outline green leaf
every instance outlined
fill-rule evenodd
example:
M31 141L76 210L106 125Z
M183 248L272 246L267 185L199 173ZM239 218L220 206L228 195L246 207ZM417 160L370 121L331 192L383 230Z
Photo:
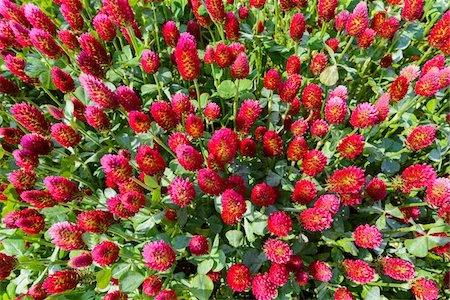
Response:
M428 253L428 249L427 238L426 236L422 236L414 239L409 239L404 242L405 246L409 253L417 257L426 257Z
M201 274L196 275L191 281L191 288L190 290L193 295L200 300L205 300L209 299L210 295L211 295L214 288L214 284L208 276Z
M144 179L144 183L151 188L154 189L158 188L159 186L158 182L156 181L154 177L146 175L145 175Z
M173 239L171 245L176 249L182 249L187 247L188 246L191 239L191 237L186 235L179 235L174 238Z
M129 293L133 292L142 284L146 277L139 272L137 271L131 271L124 274L120 277L119 284L119 289L124 293Z
M321 38L314 36L310 38L306 44L309 49L314 50L321 50L323 47L323 42Z
M242 245L243 241L244 234L240 231L236 230L231 230L226 233L226 236L228 240L230 245L236 248Z
M199 274L207 274L212 268L214 264L214 260L210 259L209 259L202 261L198 266L197 270Z
M106 288L108 285L112 276L112 272L111 269L105 268L96 273L97 288L102 289Z
M119 263L114 266L112 270L112 275L114 278L118 278L119 277L123 274L125 273L130 269L131 265L126 263Z
M157 78L158 78L161 83L165 84L169 83L172 79L172 74L169 69L165 68L159 68L158 72L155 74Z
M6 239L2 241L2 246L4 247L6 254L10 255L21 256L24 254L25 250L25 241L21 239Z
M239 92L246 91L252 91L253 85L253 81L248 79L241 79L239 83Z
M146 84L141 86L141 94L144 95L149 95L157 93L158 88L156 84Z
M357 256L358 254L358 250L354 243L348 240L338 240L337 243L344 251L345 252L352 254L353 256Z
M226 80L222 82L221 83L218 88L218 92L220 97L224 99L229 99L235 96L236 94L236 87L234 83L230 80Z
M427 110L431 113L434 113L435 110L437 105L437 99L435 98L433 98L429 100L426 105Z
M400 164L397 162L391 159L384 159L381 166L381 170L385 173L392 174L390 175L397 173L400 169Z
M379 300L381 297L380 292L380 288L375 286L371 288L364 298L364 300Z
M322 73L321 73L319 78L321 83L325 85L326 86L332 86L336 84L339 79L339 75L338 70L336 65L331 66L327 67L326 67Z
M208 12L205 6L204 5L200 5L198 8L197 12L199 15L200 16L204 16L202 17L208 16Z

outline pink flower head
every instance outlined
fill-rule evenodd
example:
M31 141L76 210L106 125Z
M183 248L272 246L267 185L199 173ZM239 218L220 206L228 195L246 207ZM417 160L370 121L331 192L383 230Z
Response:
M194 186L192 182L190 182L189 178L184 179L181 177L176 177L170 184L168 188L168 192L172 201L181 207L184 207L190 204L194 200L195 196L195 191Z
M383 271L386 275L394 279L403 281L410 280L414 277L415 273L413 264L404 260L397 258L384 257L380 260Z
M300 220L303 226L306 230L313 231L322 231L331 227L332 217L331 213L323 208L317 207L309 208L300 213Z
M59 176L47 176L44 180L44 184L54 199L60 202L69 202L75 200L80 200L82 196L80 191L78 188L76 183L72 181L67 178Z
M198 56L198 52L196 48L196 42L195 37L185 31L179 38L174 52L179 72L184 79L189 80L193 80L199 76L200 72L200 60Z
M230 225L236 225L240 221L241 221L243 216L247 209L246 203L244 197L232 189L228 189L223 192L222 197L222 211L221 216L224 223Z
M172 249L169 244L166 243L162 240L148 243L143 249L142 254L147 266L152 270L163 272L169 269L175 262L176 258L176 254Z
M320 261L317 261L313 262L308 266L308 270L311 276L315 279L323 282L327 282L331 280L332 276L332 272L330 267L325 263Z
M371 268L369 264L361 260L355 260L345 259L342 264L344 270L347 277L355 282L359 284L364 284L373 281L375 274L375 269Z
M104 241L93 248L92 253L92 257L93 261L97 263L100 266L110 265L111 264L118 260L119 256L119 252L120 248L114 243L109 241Z
M82 235L84 231L82 229L79 225L73 223L65 222L56 223L51 226L48 232L50 237L52 238L52 243L64 250L74 250L79 249L84 247L86 245L82 239Z
M365 248L369 248L373 249L379 247L382 241L382 235L376 226L371 226L367 224L365 225L361 225L357 227L353 233L355 241L355 244L359 247Z
M268 219L268 223L267 227L269 231L273 234L277 236L287 236L292 229L292 222L291 218L284 212L282 211L278 211L270 214Z

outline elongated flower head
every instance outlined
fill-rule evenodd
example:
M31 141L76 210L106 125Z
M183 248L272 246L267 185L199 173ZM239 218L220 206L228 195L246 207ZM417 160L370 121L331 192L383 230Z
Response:
M319 18L325 22L328 22L332 20L335 16L335 10L337 6L338 2L338 0L319 0L318 5L318 10Z
M194 138L201 138L203 135L205 127L205 126L202 119L203 118L197 117L193 114L189 114L187 118L185 123L186 129L186 131L189 135L190 136Z
M434 126L430 125L426 125L424 126L420 125L413 129L413 130L408 137L406 141L406 144L409 149L413 151L417 151L432 145L436 138L435 136L436 132Z
M221 178L219 174L210 169L202 169L198 171L198 184L201 190L205 193L212 195L219 195L224 189L225 183L223 179Z
M98 233L103 233L107 231L109 226L113 224L114 222L113 216L111 212L107 211L99 210L87 210L77 215L77 223L83 230L87 232Z
M305 19L302 13L298 13L294 15L292 20L290 24L290 37L296 42L300 42L304 33L306 28L306 24Z
M141 171L149 175L153 175L159 172L163 172L166 166L166 164L163 158L159 152L151 147L146 145L141 145L143 146L138 147L138 152L136 157L136 161Z
M158 54L150 50L146 49L142 52L141 64L144 70L150 74L153 74L157 72L159 68L159 58Z
M126 26L132 24L134 20L134 14L128 1L129 0L102 0L104 9L111 18L112 21L114 22L116 26Z
M178 69L182 77L187 80L193 80L199 76L200 72L200 61L196 47L196 42L195 37L185 31L179 38L174 52L177 64Z
M51 20L40 8L33 4L29 3L22 6L22 9L24 14L26 18L34 28L42 30L47 32L53 35L56 33L56 26Z
M44 135L48 133L49 125L45 119L44 115L41 110L27 103L23 102L24 103L15 104L11 107L10 111L15 120L23 126L29 131L39 133Z
M422 17L423 13L423 4L424 0L405 0L401 15L403 20L407 21L411 21L418 20Z
M224 7L223 0L205 0L206 7L213 20L218 23L222 23L226 16L225 10Z
M221 216L224 223L230 225L235 225L242 220L243 214L247 211L246 203L244 197L232 189L228 189L223 192L222 197L222 211Z
M58 36L62 43L70 50L74 50L80 47L77 37L74 34L68 30L61 30L58 32Z
M16 189L21 190L26 190L31 188L35 185L36 181L36 175L33 171L25 170L17 169L19 170L15 170L8 175L8 179L9 181Z
M73 148L77 146L81 140L81 135L76 132L73 128L66 124L62 123L55 123L51 128L51 134L54 139L60 144L66 148L73 147Z
M346 23L346 27L345 27L347 32L350 36L357 37L362 34L367 27L369 23L369 21L367 3L362 1L357 4L352 14L350 14L348 18Z
M59 176L47 176L44 180L44 184L54 199L60 202L69 202L75 200L79 200L81 197L81 193L77 186L77 184L67 178Z
M305 140L302 136L296 136L289 145L288 149L287 150L287 156L289 160L294 161L298 161L304 157L307 154L308 150L308 146Z
M4 128L0 128L0 135L2 135L4 140L10 144L16 145L20 144L21 139L24 134L24 132L17 128L8 127Z
M180 37L180 33L176 24L174 21L170 20L163 25L162 28L163 35L167 45L173 48L175 48L177 44L178 38Z
M109 119L105 112L103 110L96 106L87 106L85 110L85 117L87 121L88 124L100 131L104 131L109 129L111 124Z
M18 93L20 89L19 90L19 86L15 83L9 80L2 76L0 76L0 93L2 93L10 95L14 95Z
M275 157L282 154L283 148L281 137L274 131L268 131L264 134L263 141L263 151L265 155L271 157Z
M203 27L209 27L209 26L211 23L212 22L210 17L209 14L203 14L201 8L205 9L206 8L201 0L191 0L190 2L192 6L192 10L199 24Z
M450 29L448 25L450 22L450 11L447 11L442 17L434 26L431 30L429 35L428 38L428 42L431 47L437 48L442 47L445 43L446 41L450 41Z
M98 13L94 18L92 22L96 31L99 35L102 40L110 42L116 37L116 27L111 20L107 15L102 13Z
M269 90L276 90L279 86L281 82L281 78L277 70L271 69L266 73L266 74L264 78L264 87Z
M328 61L326 56L322 53L319 53L315 55L311 61L310 68L310 72L315 76L319 76L321 72L325 69L326 66Z
M92 35L88 33L85 33L80 36L79 41L82 49L98 62L99 64L103 64L107 65L111 62L111 58L102 44Z
M25 191L20 194L20 198L24 201L30 204L39 209L41 209L47 207L52 207L58 204L58 202L54 199L53 199L51 195L48 191L44 190L28 190L30 191Z
M232 130L228 128L221 128L223 129L216 130L208 143L208 152L212 154L221 162L225 164L231 162L235 156L237 152L239 145L239 140L237 134Z
M82 86L88 94L92 101L93 101L101 107L104 108L108 108L113 109L117 107L119 100L115 93L108 88L105 83L104 83L98 78L94 76L86 74L81 74L79 78L80 82Z
M245 52L240 52L237 57L233 64L232 64L230 69L232 77L238 79L244 79L249 73L249 66L247 58Z
M367 28L361 33L361 34L358 39L358 47L361 49L366 49L370 47L375 38L376 33L373 29Z
M150 242L143 249L142 254L147 266L152 270L160 271L163 272L167 270L175 263L176 255L172 249L169 244L165 243L162 239L158 241Z
M342 123L345 119L347 113L347 109L348 109L347 105L343 99L339 97L332 97L326 102L325 111L325 117L328 123L333 124L338 124Z
M322 91L320 87L318 85L314 84L308 84L305 88L302 93L302 103L306 110L320 109L322 106Z
M23 136L21 140L21 144L22 148L33 152L38 155L48 155L52 151L54 146L50 139L49 139L37 134L27 134Z
M338 32L339 32L343 31L346 27L347 22L350 15L350 14L347 10L343 10L336 16L334 25L334 29Z
M231 41L236 41L238 40L240 36L239 31L240 30L239 23L238 19L236 17L233 12L228 12L226 15L224 27L225 27L225 31L227 39Z
M32 170L36 168L38 166L39 162L38 156L34 151L25 149L17 149L12 152L16 165L26 170Z
M415 275L414 266L413 264L404 260L397 258L384 257L380 260L383 271L384 274L394 279L404 281L412 279Z
M170 131L175 128L175 127L178 123L178 119L177 116L167 102L162 101L158 101L153 103L150 109L151 114L153 119L157 122L157 124L165 130Z
M426 74L417 81L416 85L414 90L417 95L429 97L433 96L438 91L440 87L439 82L439 69L436 67L432 67Z
M382 23L380 28L377 32L380 36L388 39L392 39L399 27L399 20L394 17L390 18L386 21Z

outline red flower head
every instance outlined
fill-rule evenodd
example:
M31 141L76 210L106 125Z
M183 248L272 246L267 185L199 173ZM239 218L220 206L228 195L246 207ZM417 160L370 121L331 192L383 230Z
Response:
M236 118L237 126L237 127L245 133L248 133L250 129L256 121L257 119L260 115L262 111L262 109L258 101L252 100L248 99L250 100L243 101L245 102L242 104L238 114Z
M123 194L119 194L118 196L124 208L134 213L136 213L142 208L145 206L145 195L140 193L133 190L129 191L128 191Z
M438 48L443 46L446 42L450 41L450 29L448 25L450 22L450 11L447 11L442 17L434 26L431 30L429 35L428 38L428 42L431 47Z
M390 87L390 93L391 99L393 102L397 102L401 100L405 97L408 90L409 84L409 80L404 76L399 76L398 78L393 81Z
M224 7L223 0L205 0L206 7L214 22L219 23L223 23L221 22L225 19L226 15Z
M350 120L350 124L356 128L366 128L375 125L378 121L378 116L379 112L376 106L368 102L364 102L357 105L353 111Z
M9 54L4 56L4 62L9 71L18 77L22 81L27 83L34 84L38 83L38 80L34 78L29 77L25 72L26 64L24 60L16 56ZM1 38L1 34L0 32L0 36Z
M326 102L325 111L325 117L328 123L333 124L341 124L345 119L348 107L347 106L347 105L343 99L339 97L332 97Z
M122 195L120 194L116 196L111 198L107 201L108 209L114 216L121 218L130 218L132 217L137 213L128 209L127 209L122 201Z
M238 11L239 18L243 20L246 20L248 17L249 13L249 9L246 7L240 7Z
M216 49L214 55L215 62L222 68L226 68L232 65L233 61L233 54L230 47L222 43L219 43L216 47Z
M371 226L367 224L365 225L361 225L357 227L353 233L355 241L356 246L364 248L376 249L375 248L379 247L382 241L382 235L376 226Z
M335 16L335 11L338 4L338 0L319 0L318 5L318 11L319 17L322 21L327 22L331 21Z
M374 280L375 270L371 268L369 264L361 260L355 260L345 259L342 264L344 270L347 277L355 282L359 284L364 284L370 282Z
M191 146L192 144L184 134L179 132L176 132L169 137L168 144L172 151L176 152L177 147L180 145L187 145Z
M265 5L266 1L267 0L250 0L250 5L258 9L258 8L262 8Z
M387 20L387 13L384 11L380 11L376 13L371 21L370 28L374 30L379 34L380 34L380 30L384 22L385 23Z
M230 69L232 77L238 79L244 79L249 73L249 66L247 58L245 52L240 52L237 57L233 64L232 64Z
M308 129L309 126L307 121L303 120L296 120L291 126L290 131L296 136L303 136L303 134L305 134Z
M299 57L295 55L292 55L288 58L286 66L286 71L288 74L289 75L296 74L300 74L301 68L301 61ZM279 83L278 84L279 86Z
M316 262L312 262L308 267L308 270L311 276L315 279L321 281L326 282L330 281L332 277L332 273L331 269L326 263L319 261L314 261Z
M314 84L308 84L305 88L302 93L302 103L306 110L321 109L322 105L322 91L320 87L318 85Z
M27 20L29 21L33 28L41 30L49 33L55 36L57 27L45 13L38 7L33 4L29 3L22 6L21 8Z
M219 195L223 190L225 186L224 180L220 177L221 176L212 170L208 169L202 169L198 171L198 184L200 189L205 193L212 195Z
M364 186L365 182L364 171L356 166L350 166L340 170L336 170L329 178L329 183L331 187L331 191L341 194L356 193Z
M204 113L208 120L212 122L213 121L217 119L220 115L220 106L213 102L209 102L204 109Z
M109 241L104 241L93 248L92 253L92 257L93 261L97 263L100 266L110 265L111 264L118 260L119 256L119 252L120 248L114 243Z
M186 127L186 131L191 137L196 138L201 138L203 135L205 125L204 124L202 119L203 118L197 117L193 114L191 114L187 117L185 125Z
M243 177L236 175L232 175L227 179L226 183L227 189L232 189L234 190L243 196L245 196L246 192L246 186Z
M228 189L223 192L222 197L222 211L221 216L224 223L230 225L236 225L242 218L247 209L246 204L244 197L232 189Z
M298 161L304 157L307 153L308 151L308 147L305 140L302 136L296 136L292 141L289 146L287 151L287 155L288 159L294 161Z
M227 273L227 277L226 278L228 286L234 291L238 292L242 292L244 291L250 286L252 278L250 271L248 267L242 264L233 264L229 269Z
M344 287L340 287L335 291L333 295L335 299L336 300L354 300L354 298L352 294L348 289Z
M103 299L104 300L126 300L128 299L128 295L123 293L118 290L112 292L110 292L105 295Z
M264 87L269 90L276 90L279 86L281 83L281 78L277 70L271 69L266 73L266 75L264 78Z
M450 85L450 67L446 67L446 68L440 70L438 74L438 83L439 89L445 88Z
M392 39L399 27L399 20L393 17L391 18L390 18L385 22L383 22L380 28L377 32L380 36L388 39Z
M272 264L269 270L269 281L276 285L277 286L283 286L288 281L289 277L289 272L286 267L285 265L281 264L273 263L275 264Z
M169 104L163 101L159 101L153 103L150 109L151 114L153 118L157 123L160 126L165 130L170 131L175 128L178 123L178 119L176 114L175 113L169 105Z
M320 53L319 53L315 55L311 61L310 68L310 72L315 76L319 76L321 72L325 69L326 66L328 61L326 56L324 54Z
M116 91L117 99L118 103L128 112L141 110L142 102L141 100L136 94L133 90L126 86L119 86ZM148 123L150 123L150 121L148 118Z
M369 23L368 11L367 4L366 2L359 2L353 11L353 13L349 15L345 27L347 32L350 36L357 37L362 34L367 27Z
M98 41L95 37L88 33L85 33L80 36L79 41L82 49L97 62L100 64L109 64L111 61L111 59L103 45Z
M280 237L281 236L287 236L292 229L292 222L291 218L284 212L282 211L276 211L278 212L274 212L269 215L267 228L272 234Z
M22 229L25 233L30 234L37 234L44 230L45 228L45 221L43 216L37 213L37 215L28 216L24 214L16 220L15 224L17 227ZM21 212L24 213L25 211Z
M313 122L310 128L310 132L312 136L317 137L322 137L328 132L329 128L328 124L324 120L318 119ZM314 110L311 112L319 112L318 110Z
M37 154L33 151L25 149L17 149L12 152L14 158L17 166L18 166L25 169L26 170L32 170L38 166L39 162L39 160Z
M181 207L187 206L194 200L195 196L195 190L194 186L192 182L190 182L189 178L184 179L181 177L176 177L170 184L168 188L168 192L172 201Z
M98 13L94 18L92 22L96 31L102 40L110 42L116 37L116 27L111 20L107 15L102 13Z
M339 199L334 195L332 194L325 194L320 196L314 204L314 207L318 208L322 208L329 212L333 216L336 214L339 209L340 203Z
M276 298L278 294L277 290L277 286L270 281L269 275L268 273L264 273L264 274L259 273L253 278L252 287L252 293L256 298L258 300L269 300L274 299Z
M282 154L283 150L282 140L280 136L274 131L270 131L265 132L263 139L263 151L265 156L274 157L275 157Z
M147 145L143 145L138 148L138 152L136 157L136 161L141 171L148 175L153 175L160 172L164 171L166 167L166 163L160 153L156 150Z
M144 133L149 131L151 126L151 122L150 117L146 114L142 112L136 111L130 111L128 115L130 127L137 133Z
M441 207L450 203L450 179L444 177L435 179L427 188L425 200L430 204L436 207Z
M71 7L63 3L60 7L60 11L67 23L69 24L70 28L76 32L79 32L83 30L84 25L84 21L82 15Z
M426 125L424 126L420 125L413 129L413 130L408 137L406 141L406 144L409 149L413 151L417 151L432 145L436 138L435 137L436 131L433 125Z
M269 186L265 183L260 183L262 184L256 184L253 188L251 194L251 199L254 204L261 206L267 206L272 205L276 202L277 198L277 194L273 188Z
M215 61L215 52L213 46L209 45L207 46L206 47L204 57L204 61L205 63L210 65L214 63Z
M225 164L231 162L233 158L234 158L239 147L239 140L237 134L233 130L226 128L221 128L223 129L216 130L212 136L210 141L208 143L208 151L215 156L216 159Z
M313 231L322 231L326 229L330 228L332 221L332 217L330 212L322 208L316 207L312 208L309 208L300 213L300 220L303 226L306 230Z
M71 147L73 148L77 146L81 140L81 135L76 132L72 127L63 123L55 123L51 128L51 134L52 136L58 143L67 148Z
M358 47L361 49L366 49L370 47L375 38L376 33L373 29L367 28L360 34L360 35L358 39Z
M189 145L182 144L177 147L176 154L178 161L182 167L189 171L195 171L201 168L201 167L203 163L203 158L199 151L198 151L191 146Z
M336 52L337 51L339 47L339 43L340 43L338 39L336 38L331 38L329 39L325 42L327 46L328 45L333 51L334 52Z
M417 95L429 97L433 96L438 91L440 87L439 82L439 69L436 67L432 67L427 73L420 78L417 82L414 90Z
M48 155L52 151L54 146L50 139L48 139L36 134L27 134L22 137L21 141L21 145L23 149L31 151L38 155Z
M26 190L31 188L35 185L36 181L36 174L32 171L18 169L9 174L8 179L9 181L16 189L21 190Z
M2 0L4 1L0 1L0 13L6 20L11 21L16 21L24 26L29 27L29 24L30 25L23 12L23 8L21 8L17 7L14 3L6 0Z
M77 223L83 230L87 232L98 233L103 233L107 231L108 227L114 223L113 215L109 211L95 210L88 210L81 213L77 216Z
M65 222L56 223L51 226L48 232L49 235L52 239L52 243L64 250L74 250L79 249L84 247L85 245L82 239L82 235L84 231L82 229L79 225L73 223Z
M240 35L239 32L240 28L238 19L235 16L233 12L229 12L226 14L225 23L225 31L227 39L231 41L236 41L238 40ZM221 2L223 0L216 0Z
M151 275L145 279L143 283L142 289L144 293L148 296L156 296L161 290L163 283L161 279L158 275Z
M414 296L418 299L425 300L433 300L438 299L439 291L439 290L435 282L432 280L424 279L426 278L422 277L412 282L412 287L411 291Z
M314 183L311 181L304 179L297 182L294 189L291 200L296 203L302 204L306 204L310 202L315 198L317 194L317 190Z
M68 30L61 30L58 32L58 36L64 45L70 50L74 50L78 48L80 46L78 41L77 37Z
M172 95L171 104L173 108L173 111L179 116L191 114L195 111L193 106L191 102L190 101L189 97L184 94L180 93L175 93L177 94Z
M424 0L405 0L404 6L402 10L402 19L406 21L413 21L418 20L422 17L423 13L423 4Z
M175 262L176 258L176 254L172 249L169 244L166 243L162 240L148 243L143 249L142 254L147 266L152 270L163 272L169 269Z
M47 191L43 190L32 190L28 191L25 191L20 194L20 198L24 201L30 204L39 209L41 209L47 207L52 207L58 204L58 202L52 198L51 194Z
M190 2L192 6L192 10L197 20L200 25L206 28L207 26L208 28L211 23L211 20L209 16L209 14L204 14L201 12L199 10L200 7L205 8L202 0L191 0Z
M20 89L19 88L17 84L9 80L2 76L0 76L0 93L4 93L9 95L13 95L18 93Z
M327 164L327 159L325 155L319 150L312 150L307 152L305 156L303 157L302 166L302 171L307 175L313 177L322 172Z
M10 144L16 145L20 144L21 139L24 134L25 133L21 130L17 128L13 128L9 127L10 128L0 128L0 135L2 135L4 140Z
M115 93L108 88L101 80L94 76L86 74L81 74L79 78L80 82L82 86L89 95L92 101L93 101L101 107L104 108L109 108L113 109L117 107L119 100Z
M414 268L413 264L404 260L397 258L393 258L385 257L380 260L381 264L384 274L394 279L404 281L411 280L415 276Z
M347 10L343 10L337 15L335 20L334 27L337 32L339 32L343 31L346 27L347 22L350 15L350 14Z
M177 44L177 42L180 36L180 33L176 24L174 21L170 20L163 25L162 28L163 35L167 45L173 48L175 48Z
M402 192L408 193L414 188L418 189L432 185L436 177L436 173L434 169L430 166L426 164L417 164L407 167L402 173L402 179L403 181Z
M294 99L296 96L298 92L299 86L298 82L297 82L290 77L289 79L281 83L278 88L279 94L282 101L287 103L291 103ZM301 76L300 78L300 83L301 81Z
M292 251L288 245L288 244L280 240L276 239L270 239L265 242L265 243L263 248L269 260L274 263L284 264L290 261L290 258L292 254Z
M382 180L377 178L373 178L369 183L366 188L366 192L369 197L376 201L380 201L385 199L387 194L387 188L386 183Z
M68 270L62 271L56 271L45 279L42 286L46 293L51 294L59 294L66 291L70 290L76 287L78 282L78 275L74 271Z
M100 161L104 172L113 182L118 183L124 182L129 179L132 175L132 168L127 159L120 155L107 154L102 157Z
M337 147L337 151L341 154L339 155L349 160L353 160L362 153L362 152L364 148L364 137L361 135L355 134L349 135L347 134L341 141Z
M384 93L374 105L378 110L378 122L380 123L386 120L387 117L389 113L389 103L391 98L389 93Z
M197 256L206 254L209 250L208 240L207 237L200 235L194 235L191 239L189 243L189 251L193 254Z
M134 14L128 1L129 0L102 0L104 9L116 26L126 26L131 24L135 21Z
M253 157L256 155L257 147L255 141L249 138L246 138L242 140L240 144L240 151L243 156L252 157Z
M49 124L45 119L44 115L41 110L29 104L22 102L24 103L15 104L11 107L10 111L15 120L23 126L28 130L32 132L43 134L48 134Z
M46 105L46 109L50 115L54 118L58 120L60 120L64 118L64 111L62 108L56 107L52 105Z
M155 298L154 296L154 300L176 300L178 299L176 293L172 290L162 290Z
M190 20L189 22L188 20L186 31L190 33L192 35L198 40L200 39L200 27L198 23L192 20Z
M194 80L200 73L200 61L196 47L196 42L195 37L185 31L179 38L174 52L176 60L177 65L180 73L183 78L187 80Z
M78 56L77 61L80 68L84 73L91 75L95 77L102 78L105 76L105 72L102 66L92 57L86 52L82 50Z
M29 288L29 289L27 293L29 295L35 299L45 299L47 296L47 294L42 287L42 284L36 284Z
M142 51L141 64L144 70L150 74L154 74L158 71L159 67L159 58L158 54L150 50L146 49Z
M306 24L304 16L300 13L296 13L293 17L293 18L290 24L290 37L296 42L300 42L304 33L306 28Z
M47 176L44 180L44 184L54 199L60 202L69 202L75 200L80 200L82 196L80 191L77 186L77 184L64 177L58 176Z

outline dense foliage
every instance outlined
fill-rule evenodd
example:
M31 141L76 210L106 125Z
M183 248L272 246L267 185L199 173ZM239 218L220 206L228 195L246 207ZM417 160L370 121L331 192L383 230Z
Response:
M0 0L0 48L2 56L0 83L0 211L0 294L3 299L271 299L448 299L450 295L450 113L450 15L448 0L415 0L360 1L356 0L235 0L182 0L152 1L122 0L62 0L44 1Z

